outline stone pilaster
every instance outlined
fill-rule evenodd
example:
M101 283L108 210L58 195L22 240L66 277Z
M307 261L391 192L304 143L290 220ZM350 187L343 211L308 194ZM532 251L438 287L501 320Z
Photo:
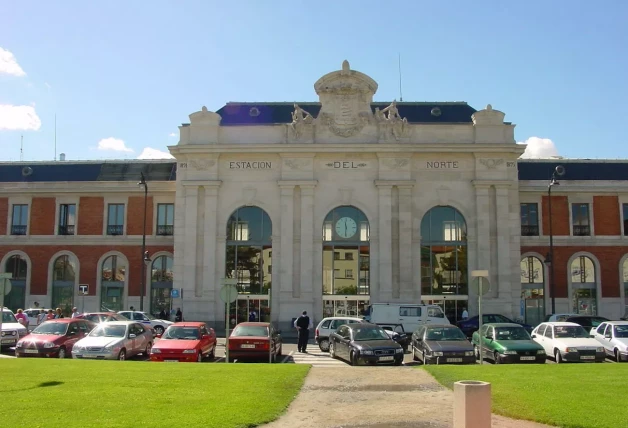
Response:
M218 194L221 181L205 184L205 204L204 208L205 218L204 267L202 290L203 296L209 296L212 301L214 298L213 291L220 286L216 268L217 252L216 242L217 234L218 200Z
M496 277L491 270L491 256L490 233L490 209L489 186L484 184L474 182L476 201L476 270L489 270L490 279Z
M393 284L392 271L392 229L391 225L392 217L392 185L384 181L375 181L378 188L379 220L378 228L379 242L378 254L379 276L377 279L379 288L380 299L391 299L395 296L399 296L399 288ZM384 290L390 290L392 286L392 291L391 295L384 295Z
M399 261L398 261L400 285L400 298L404 301L412 301L413 295L413 290L415 282L412 276L415 271L411 266L419 266L420 261L413 259L417 253L413 252L412 238L413 234L412 227L412 185L398 185L398 196L399 204L398 208L399 218L399 228L398 247Z
M184 232L185 240L183 256L183 282L181 285L185 293L189 296L196 291L197 249L198 226L197 221L198 199L199 189L198 185L192 184L186 186L184 182L185 188L185 221Z
M294 192L295 186L292 184L280 184L280 204L281 208L280 227L280 234L279 238L281 245L280 271L279 274L279 288L282 300L286 297L292 296L293 292L293 244L294 238L293 234L294 210Z
M510 221L509 196L509 188L506 186L496 186L496 206L497 238L497 258L498 262L496 275L497 277L497 297L502 298L510 298L511 292L510 288L511 284L511 253L510 238L511 234Z
M301 268L299 284L293 289L293 297L298 298L302 296L308 297L313 296L314 256L315 258L314 245L315 226L314 215L314 194L315 184L304 184L300 185L301 197L301 217L300 264ZM320 230L318 235L323 234Z

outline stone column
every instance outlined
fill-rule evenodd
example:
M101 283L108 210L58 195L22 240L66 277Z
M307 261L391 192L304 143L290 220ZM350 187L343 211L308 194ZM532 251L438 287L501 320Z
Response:
M279 237L281 248L279 284L280 296L280 300L290 300L293 294L293 243L294 239L293 232L294 190L295 186L292 184L280 184L280 204L281 208L280 225L280 233Z
M511 257L510 238L511 234L510 223L509 194L509 188L506 186L496 186L496 205L497 213L496 217L497 225L497 258L498 262L497 269L497 297L501 297L510 298L511 272Z
M190 185L185 187L185 225L184 232L185 240L183 266L183 282L182 287L184 290L184 296L190 296L196 293L197 250L197 241L198 227L197 223L198 197L199 189L197 185Z
M489 278L496 278L491 269L491 256L490 233L490 209L489 186L484 184L478 184L474 183L476 196L476 240L476 253L477 257L476 270L489 270Z
M392 227L391 223L392 217L392 185L384 182L377 182L378 192L379 214L378 230L379 234L379 247L378 251L379 259L379 275L378 279L379 295L380 299L392 299L395 295L399 296L399 291L398 287L392 288L393 284L392 277Z
M214 183L209 183L205 185L205 205L204 209L205 215L204 265L202 292L202 296L209 296L212 301L214 298L214 290L221 287L217 276L216 267L217 252L216 243L217 235L218 193L221 182L218 181Z
M297 298L304 297L309 300L314 297L313 283L314 271L314 236L316 232L314 222L314 193L315 185L300 185L301 195L301 225L300 258L301 264L300 280L293 290L293 297ZM319 231L320 236L323 231Z
M399 231L398 244L399 264L400 293L399 297L404 301L412 301L415 278L413 278L414 269L411 269L413 265L420 266L420 260L413 260L414 255L412 241L413 232L412 227L412 185L399 185L398 190L399 208L398 206L399 218Z
M212 263L215 270L215 276L217 279L216 285L213 292L214 296L214 312L210 314L210 319L213 319L216 326L223 329L225 328L225 304L220 297L220 291L222 287L221 280L226 277L226 243L227 237L224 233L226 230L226 223L224 228L218 233L216 238L215 249L216 258L213 260L207 260L207 264Z

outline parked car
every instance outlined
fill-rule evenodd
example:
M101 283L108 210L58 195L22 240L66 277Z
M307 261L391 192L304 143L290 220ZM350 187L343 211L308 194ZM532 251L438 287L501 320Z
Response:
M36 326L40 324L39 319L41 314L47 314L50 309L36 308L30 308L23 311L28 316L29 322L29 327L32 331ZM45 322L45 315L43 319Z
M207 327L205 323L199 322L180 322L169 326L161 337L153 346L150 357L151 361L166 362L202 362L204 357L214 358L217 341L216 335L214 330Z
M114 312L94 312L90 313L84 313L77 316L74 318L82 319L86 319L95 323L109 322L116 321L128 321L127 318Z
M593 335L596 340L601 343L605 350L606 354L614 357L618 363L621 362L628 362L628 321L606 321L599 325L597 329L595 329Z
M535 363L544 364L546 361L546 353L543 347L532 339L528 332L523 327L518 324L508 323L496 323L492 324L484 324L480 330L473 333L472 342L476 358L480 359L480 348L483 352L482 357L486 357L493 360L496 364L507 363Z
M502 315L498 314L482 314L482 324L495 323L512 323L517 324L523 327L526 331L530 332L533 330L533 326L521 323L516 322ZM473 333L478 330L479 326L479 318L477 315L472 317L465 320L459 321L456 324L464 333L468 338L472 338Z
M263 362L275 362L277 357L282 355L282 339L280 330L276 330L270 323L264 322L244 322L237 325L231 333L228 340L229 362L236 360L259 360Z
M402 365L404 354L402 346L390 338L389 334L377 324L364 323L358 324L341 325L336 332L330 334L330 356L333 358L340 358L346 360L352 365L358 365L362 363L371 364L378 364L382 363L387 364Z
M378 323L378 325L384 329L394 341L400 344L403 348L405 353L407 353L410 346L411 340L411 335L407 334L402 324Z
M411 341L413 358L414 361L419 361L425 364L442 364L447 363L468 364L472 364L476 362L475 360L473 347L464 334L459 328L453 325L428 325L419 327L412 335Z
M93 359L124 360L128 358L142 353L147 357L149 357L152 345L153 335L151 328L140 323L126 320L127 321L114 321L103 323L98 325L84 338L78 341L74 346L72 350L72 354L75 358L82 359Z
M593 334L592 330L597 328L601 323L606 322L611 320L603 317L597 316L581 315L575 316L569 317L564 320L566 322L572 322L582 326L587 332L592 332L589 334Z
M8 348L16 346L20 338L25 337L28 333L28 329L17 321L13 312L5 307L2 311L2 330L0 334L1 338L0 344L0 348Z
M568 322L545 322L536 327L533 331L531 336L533 340L540 344L544 349L548 356L553 356L557 363L570 362L604 362L605 358L605 350L596 339L595 339L581 326L577 324Z
M560 313L556 314L552 314L548 315L545 317L544 322L562 322L566 320L568 318L573 316L577 316L580 314L574 313Z
M336 331L338 327L344 324L359 323L367 322L361 318L349 317L327 317L320 321L315 330L315 340L319 346L320 350L324 352L329 352L329 336L332 332Z
M23 338L16 344L15 353L16 357L55 357L62 358L71 357L72 348L77 342L88 334L97 324L87 320L66 318L61 318L47 321L36 327L30 334Z
M128 319L133 321L140 322L145 325L148 325L155 330L155 334L159 335L163 334L168 327L174 323L171 321L158 319L149 314L145 312L135 311L119 311L118 314Z
M410 303L373 303L368 307L367 312L364 318L368 322L376 324L387 324L391 323L403 325L406 331L413 331L421 325L429 323L436 324L450 324L441 307L437 305L429 305Z

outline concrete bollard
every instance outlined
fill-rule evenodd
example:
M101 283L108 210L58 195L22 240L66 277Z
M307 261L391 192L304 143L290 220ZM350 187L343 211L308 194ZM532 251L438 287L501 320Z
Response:
M454 428L491 428L492 421L491 402L491 384L486 382L466 380L454 382Z

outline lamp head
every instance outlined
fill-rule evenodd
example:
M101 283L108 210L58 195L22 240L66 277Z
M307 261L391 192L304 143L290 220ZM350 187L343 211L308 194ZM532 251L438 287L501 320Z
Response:
M138 186L143 187L141 186L146 186L146 182L145 177L143 173L144 172L140 172L140 181L138 182Z
M147 263L151 261L150 257L149 256L149 252L147 251L145 251L143 257L144 262L146 262Z
M561 165L557 165L555 169L555 174L560 177L564 176L566 172L565 167Z

